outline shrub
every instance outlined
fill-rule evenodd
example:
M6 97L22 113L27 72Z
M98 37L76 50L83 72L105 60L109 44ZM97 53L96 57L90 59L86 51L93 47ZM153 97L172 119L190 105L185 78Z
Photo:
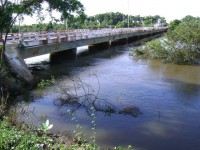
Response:
M52 144L52 140L49 138L45 136L38 136L36 133L32 132L27 132L19 130L14 126L10 127L12 126L9 125L8 118L3 118L5 119L0 122L0 134L1 132L0 141L0 149L8 150L13 149L21 149L26 150L31 149L38 150L46 148L50 148Z
M145 44L145 48L147 52L146 53L149 59L150 58L159 59L163 59L167 57L168 53L168 52L162 44L163 43L159 40L155 40L148 42Z
M40 83L38 83L37 87L43 89L43 88L55 85L55 80L53 76L52 76L50 80L47 79L47 80L42 79Z
M161 41L157 40L153 40L153 41L148 42L143 46L145 47L133 49L132 53L135 55L142 55L144 58L153 59L151 58L156 59L163 59L167 57L168 53L168 52L164 47Z
M133 50L133 54L138 55L136 56L140 55L144 55L145 53L145 51L144 50L140 48L137 48Z
M194 64L198 62L200 57L200 18L190 17L192 16L188 16L186 17L180 21L175 21L173 25L173 29L169 30L166 35L166 39L161 41L157 40L151 41L146 43L143 49L137 49L135 50L135 54L145 55L143 56L146 58L161 59L165 62L180 64Z

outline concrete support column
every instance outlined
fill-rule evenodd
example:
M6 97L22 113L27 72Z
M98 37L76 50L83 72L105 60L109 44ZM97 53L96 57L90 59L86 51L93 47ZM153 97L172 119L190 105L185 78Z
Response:
M47 43L51 43L50 35L47 35Z
M61 43L60 33L57 33L57 43Z
M70 38L70 34L71 33L67 32L67 41L68 41L72 40Z
M17 46L18 45L13 45L13 46L11 45L6 47L5 56L14 73L16 73L20 78L29 83L32 83L33 81L33 77L25 62L24 61L24 60L19 53Z

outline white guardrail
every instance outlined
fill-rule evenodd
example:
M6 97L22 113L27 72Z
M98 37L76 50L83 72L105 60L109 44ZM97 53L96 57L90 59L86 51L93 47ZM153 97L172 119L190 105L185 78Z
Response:
M137 27L135 28L127 28L107 29L102 29L94 30L84 29L80 29L65 31L61 31L46 33L40 33L34 32L19 34L15 33L11 34L8 34L7 41L7 45L13 44L17 44L21 42L27 46L34 46L48 44L65 42L72 41L87 39L99 37L111 36L115 35L126 34L136 32L141 32L155 30L159 30L166 29L163 27ZM5 39L4 35L3 37L3 41ZM0 42L0 46L2 43L3 42Z

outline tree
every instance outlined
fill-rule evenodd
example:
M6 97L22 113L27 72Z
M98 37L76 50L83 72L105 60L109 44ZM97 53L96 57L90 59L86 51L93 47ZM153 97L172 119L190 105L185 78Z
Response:
M192 48L196 48L200 50L199 44L200 42L200 18L196 18L192 17L190 19L186 19L184 18L180 24L169 34L168 35L168 39L169 39L177 43L177 42L181 44L183 45L181 46L186 46L186 45Z
M61 19L65 19L71 15L71 13L83 14L83 5L77 0L0 0L0 38L2 38L4 34L3 47L3 53L5 50L5 46L7 38L8 33L10 32L12 27L16 21L17 18L21 15L33 15L36 11L38 15L38 17L40 17L41 11L45 9L43 9L43 4L46 3L48 4L49 8L47 9L50 14L53 10L56 10L62 13L61 18Z
M181 20L176 19L172 21L169 23L169 30L174 30L181 22Z

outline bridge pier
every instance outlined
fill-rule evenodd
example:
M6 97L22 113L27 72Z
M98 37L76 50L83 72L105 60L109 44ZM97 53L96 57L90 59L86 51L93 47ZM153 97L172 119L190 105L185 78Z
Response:
M19 77L25 81L29 83L32 83L33 81L33 77L24 60L21 56L19 52L19 50L17 46L15 45L9 45L11 46L6 46L5 54L5 58L6 58L13 72Z
M72 48L74 49L68 49L64 51L54 52L50 53L50 63L56 63L60 61L60 60L67 59L71 59L76 58L77 48Z

